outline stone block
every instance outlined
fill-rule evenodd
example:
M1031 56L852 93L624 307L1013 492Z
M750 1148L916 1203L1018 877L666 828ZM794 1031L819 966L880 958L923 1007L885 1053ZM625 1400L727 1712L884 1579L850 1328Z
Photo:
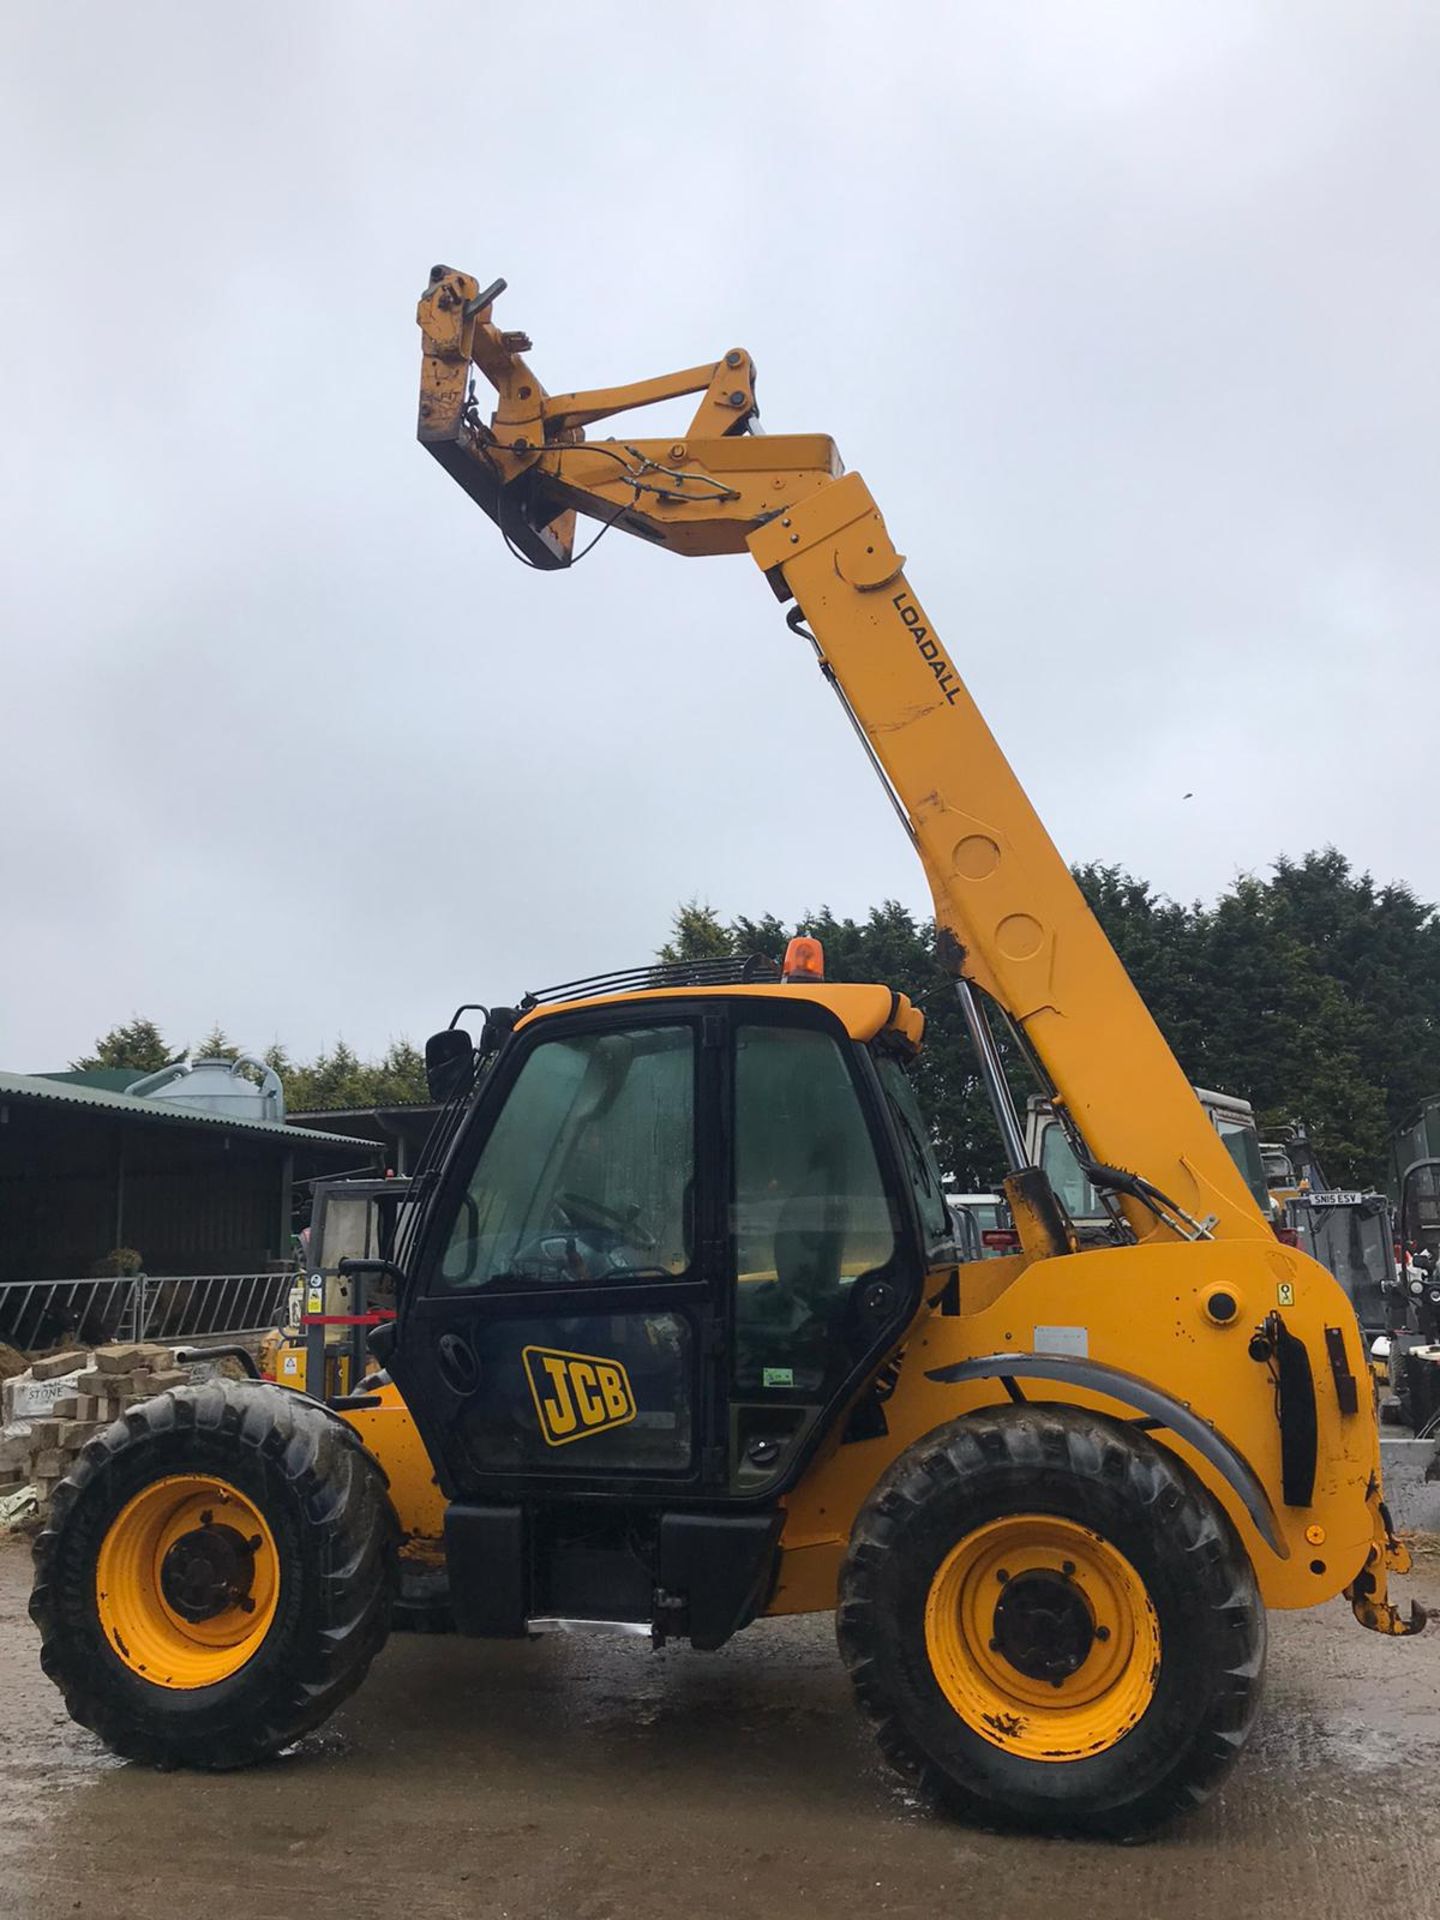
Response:
M133 1373L136 1368L146 1365L147 1348L138 1344L121 1344L117 1343L97 1348L92 1356L95 1368L102 1373L123 1375Z
M78 1418L79 1397L73 1392L55 1400L49 1412L58 1420Z
M30 1369L33 1380L41 1382L63 1377L85 1366L90 1356L84 1350L75 1350L51 1355L34 1360Z
M183 1368L174 1368L167 1371L157 1372L149 1376L149 1392L153 1395L187 1384L187 1374Z
M67 1456L57 1449L41 1451L35 1456L32 1470L37 1481L48 1478L63 1478L68 1469L69 1461Z

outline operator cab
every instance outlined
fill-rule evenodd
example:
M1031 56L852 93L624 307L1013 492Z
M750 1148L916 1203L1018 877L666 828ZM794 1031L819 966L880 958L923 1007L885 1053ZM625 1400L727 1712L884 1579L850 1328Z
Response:
M817 942L765 977L753 964L709 963L575 983L524 1003L438 1128L435 1164L416 1177L426 1199L412 1243L399 1254L409 1276L388 1364L416 1420L451 1505L447 1552L458 1509L473 1512L493 1554L496 1524L523 1563L523 1618L564 1610L578 1501L628 1499L627 1544L690 1513L754 1513L757 1553L778 1537L778 1498L835 1425L864 1438L884 1430L883 1403L872 1382L927 1293L927 1276L954 1263L953 1229L929 1135L909 1077L924 1019L905 997L879 986L825 984ZM594 1610L593 1567L582 1586Z

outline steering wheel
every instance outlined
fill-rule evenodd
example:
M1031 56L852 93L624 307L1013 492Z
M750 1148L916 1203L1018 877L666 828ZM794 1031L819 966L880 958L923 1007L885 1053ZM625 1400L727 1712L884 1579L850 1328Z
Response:
M655 1246L655 1238L637 1226L638 1207L623 1209L613 1208L590 1197L570 1191L563 1191L556 1196L558 1203L574 1227L616 1233L644 1251Z

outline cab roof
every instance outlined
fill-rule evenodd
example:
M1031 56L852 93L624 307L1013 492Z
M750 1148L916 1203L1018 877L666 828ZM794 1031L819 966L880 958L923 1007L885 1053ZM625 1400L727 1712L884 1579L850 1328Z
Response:
M792 1005L798 1000L816 1005L833 1014L853 1040L867 1043L887 1031L914 1050L922 1044L925 1015L907 996L880 984L828 983L774 980L756 984L728 984L701 982L624 991L582 993L528 1007L516 1024L517 1031L554 1015L597 1006L659 1004L695 998L778 1002Z

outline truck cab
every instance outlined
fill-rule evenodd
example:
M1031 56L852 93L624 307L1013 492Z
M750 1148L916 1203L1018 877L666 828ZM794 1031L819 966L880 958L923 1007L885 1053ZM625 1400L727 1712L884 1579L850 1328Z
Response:
M1105 1232L1111 1218L1095 1187L1082 1171L1068 1137L1047 1100L1032 1096L1026 1110L1026 1144L1030 1161L1043 1169L1085 1241ZM1245 1098L1195 1086L1194 1092L1208 1120L1240 1172L1252 1197L1266 1218L1274 1224L1278 1213L1269 1189L1253 1107Z

